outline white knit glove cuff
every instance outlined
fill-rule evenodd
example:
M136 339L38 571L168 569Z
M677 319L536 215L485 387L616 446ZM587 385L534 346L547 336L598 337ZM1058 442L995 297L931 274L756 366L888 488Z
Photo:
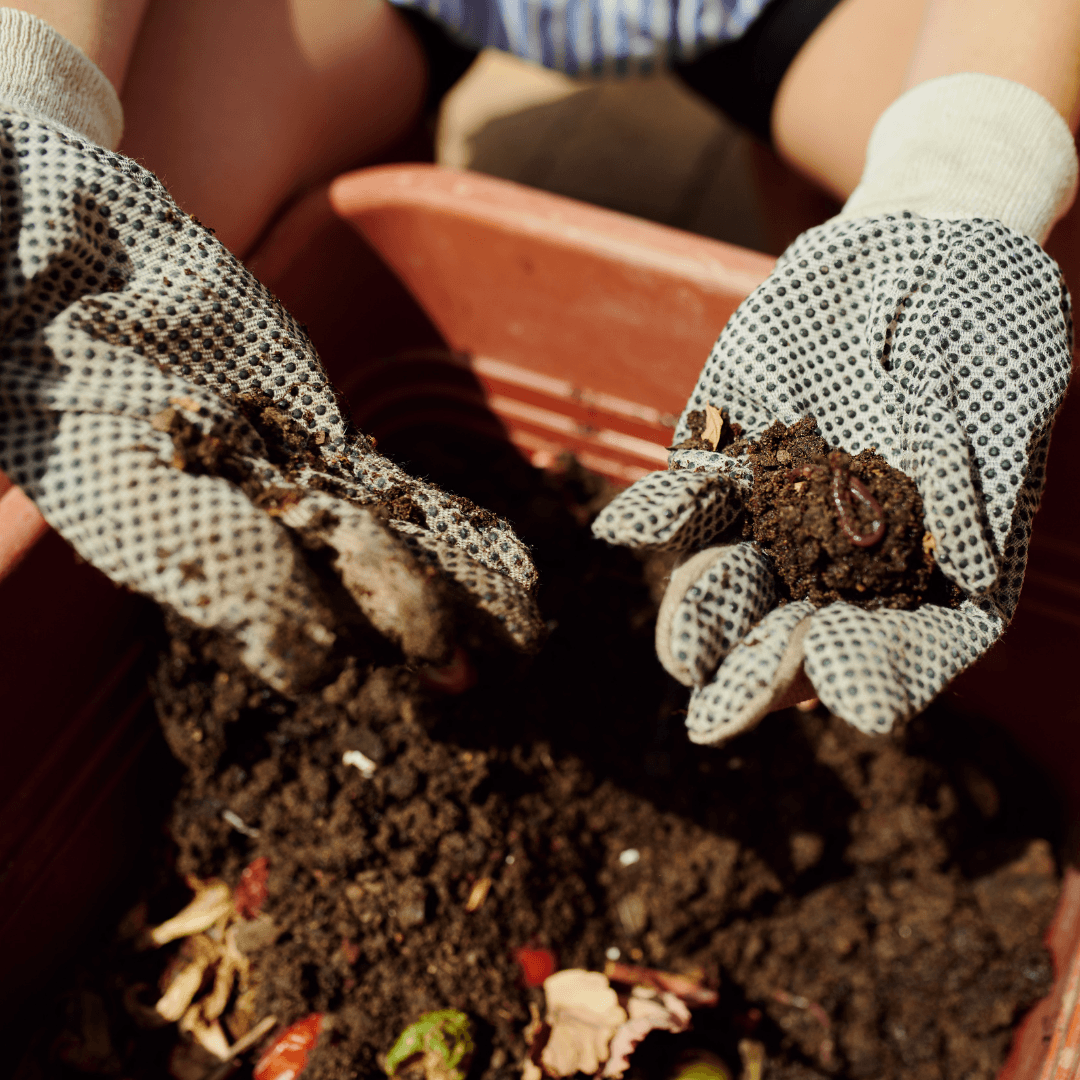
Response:
M0 7L0 106L19 110L72 130L99 145L112 149L118 145L123 131L123 111L117 92L102 71L78 48L41 19L24 12Z
M998 220L1041 243L1057 220L1068 208L1076 191L1078 166L1073 136L1064 120L1044 97L1024 85L986 74L960 73L924 82L903 94L880 117L870 137L863 177L840 213L839 218L873 217L904 211L939 219L986 218Z

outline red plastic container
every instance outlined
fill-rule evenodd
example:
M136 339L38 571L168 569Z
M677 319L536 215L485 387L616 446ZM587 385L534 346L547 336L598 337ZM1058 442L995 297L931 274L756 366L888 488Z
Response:
M309 196L277 225L249 265L305 323L360 425L381 438L425 418L505 434L536 464L545 465L566 448L586 464L624 483L664 464L672 427L714 339L738 303L771 269L769 257L489 178L424 166L394 166L356 172ZM48 966L41 934L46 921L67 931L52 953L68 948L85 922L87 899L104 894L120 872L152 731L140 685L139 601L112 588L46 531L17 490L0 497L0 650L5 676L0 694L4 731L17 750L4 756L0 801L0 957L21 956L19 968L0 974L0 998ZM1008 725L1062 787L1075 814L1080 792L1080 698L1069 666L1080 642L1080 546L1073 542L1080 509L1057 470L1079 438L1070 401L1056 431L1046 503L1037 520L1028 583L1017 619L1001 644L952 691L957 702ZM1010 1080L1062 1080L1080 1075L1080 876L1069 870L1050 940L1059 975L1053 994L1029 1015L1002 1075Z

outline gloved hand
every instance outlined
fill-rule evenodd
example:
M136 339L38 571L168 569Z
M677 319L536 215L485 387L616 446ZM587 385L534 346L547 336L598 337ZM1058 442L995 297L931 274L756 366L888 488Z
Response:
M0 118L4 197L0 214L0 468L36 502L44 517L88 560L115 580L152 597L195 623L234 636L246 665L278 689L295 689L329 674L341 628L369 624L417 662L446 663L452 652L450 612L523 649L533 648L542 630L531 597L536 575L527 550L504 520L402 472L344 418L306 333L205 227L179 210L159 181L137 164L91 141L119 138L119 102L100 70L47 25L22 13L4 11L0 21Z
M1076 155L1068 128L1047 101L1023 86L987 76L964 74L923 83L895 102L875 127L862 182L839 217L802 235L779 259L773 273L737 310L715 345L675 433L675 446L689 438L688 414L711 403L755 439L771 424L815 417L825 441L853 453L870 446L916 482L939 568L965 593L960 606L872 611L841 601L818 608L799 596L781 604L772 566L756 542L722 542L750 492L750 469L722 452L683 448L670 454L670 471L646 476L613 501L593 524L596 535L618 545L683 553L665 594L657 624L657 653L671 674L693 689L687 722L693 741L715 743L759 721L803 670L824 705L865 732L883 732L920 710L999 636L1015 610L1024 573L1031 522L1042 492L1050 428L1070 374L1072 342L1070 303L1061 272L1038 244L1076 188Z

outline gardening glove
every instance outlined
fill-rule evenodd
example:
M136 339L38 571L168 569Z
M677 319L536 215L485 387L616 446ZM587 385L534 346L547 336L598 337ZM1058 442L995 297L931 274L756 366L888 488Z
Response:
M82 556L117 581L154 598L196 624L232 635L247 666L277 689L292 690L332 674L335 643L343 627L372 627L414 661L444 664L453 652L448 612L524 650L534 646L541 630L531 597L536 575L527 550L504 520L402 472L348 423L305 331L203 225L181 212L156 177L113 150L123 125L119 101L105 77L82 53L39 19L7 9L0 11L0 149L3 192L0 216L0 466Z
M852 454L870 447L915 481L937 564L964 595L956 608L925 603L915 610L868 610L843 601L816 608L798 595L782 603L771 563L755 542L726 543L723 534L739 515L750 490L747 463L708 449L674 449L669 472L649 474L615 499L593 524L597 537L633 548L681 552L658 616L657 651L668 672L693 689L687 723L693 741L713 744L759 721L803 671L825 706L863 731L883 732L921 710L951 679L988 649L1012 617L1022 584L1031 522L1042 492L1051 424L1068 382L1072 348L1070 300L1060 271L1039 244L1071 199L1078 171L1072 136L1050 103L1022 85L983 75L961 74L922 84L898 99L875 125L862 182L838 217L800 236L779 259L771 276L742 303L719 337L675 432L675 447L690 439L689 414L715 405L754 440L777 419L787 425L813 416L827 442Z

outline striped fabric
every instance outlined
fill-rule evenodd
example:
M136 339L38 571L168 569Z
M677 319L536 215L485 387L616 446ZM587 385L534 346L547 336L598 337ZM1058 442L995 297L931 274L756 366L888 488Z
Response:
M770 0L391 0L401 6L415 7L443 25L452 35L470 45L499 49L572 75L645 74L674 60L690 60L711 46L740 37Z

